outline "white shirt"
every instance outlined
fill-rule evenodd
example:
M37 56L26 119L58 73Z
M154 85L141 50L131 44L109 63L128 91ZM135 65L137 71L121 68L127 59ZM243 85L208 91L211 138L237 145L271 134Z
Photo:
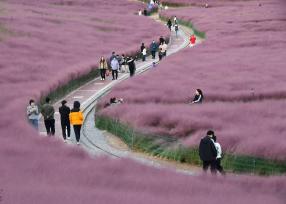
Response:
M215 142L214 141L215 148L216 146L217 153L217 157L216 158L218 159L222 157L222 152L221 145L219 143Z
M146 55L147 53L147 51L145 47L142 52L143 55Z

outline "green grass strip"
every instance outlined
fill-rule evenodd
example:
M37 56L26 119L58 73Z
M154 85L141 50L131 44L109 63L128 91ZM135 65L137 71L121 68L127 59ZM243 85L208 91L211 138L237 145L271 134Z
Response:
M121 138L131 149L147 153L152 155L157 156L171 160L177 161L183 163L187 163L196 165L200 165L202 164L200 160L197 148L188 148L181 145L173 145L179 142L175 141L170 141L169 136L166 136L167 140L163 141L164 137L160 137L155 135L144 134L137 131L132 128L129 125L121 123L120 121L105 116L97 115L95 121L96 127L100 129L106 130L111 133ZM222 165L224 166L225 170L238 173L248 173L262 175L280 175L286 173L286 161L276 161L268 159L255 157L251 156L241 155L237 155L226 153L222 161Z

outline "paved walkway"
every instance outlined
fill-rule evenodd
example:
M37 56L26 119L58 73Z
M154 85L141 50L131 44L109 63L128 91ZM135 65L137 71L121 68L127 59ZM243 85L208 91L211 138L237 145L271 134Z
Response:
M123 149L119 149L112 146L108 141L103 131L96 129L94 122L94 107L98 99L108 92L114 86L118 83L129 78L129 73L120 73L118 79L119 80L112 81L110 75L105 81L101 81L99 77L68 94L64 99L68 101L67 105L72 108L73 101L77 100L81 103L83 112L85 117L80 143L80 147L84 149L93 156L109 155L114 158L121 157L128 157L152 166L162 167L162 164L151 159L148 159L144 156L140 156L127 148ZM185 28L185 29L179 31L177 37L174 31L171 32L170 42L168 46L167 57L187 47L189 42L188 39L189 39L190 31ZM145 72L151 67L153 62L158 62L158 55L154 61L149 55L144 63L140 60L136 62L136 75ZM57 112L55 113L56 127L56 137L63 140L60 123L60 116L58 111L62 99L53 104ZM72 127L71 128L71 140L67 140L67 145L75 145L76 141ZM46 136L44 125L41 118L39 126L40 135ZM190 171L181 170L179 171L190 173Z

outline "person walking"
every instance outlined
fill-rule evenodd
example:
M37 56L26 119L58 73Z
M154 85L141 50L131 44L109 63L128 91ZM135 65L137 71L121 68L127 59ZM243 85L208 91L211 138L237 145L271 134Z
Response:
M101 80L105 80L106 75L106 71L108 68L107 62L105 58L102 56L99 63L100 74L101 76Z
M143 62L146 61L147 50L146 47L144 47L142 53L142 60Z
M171 31L172 23L171 19L169 19L167 23L167 25L170 31Z
M32 98L29 102L29 105L27 107L27 116L30 123L34 128L38 129L39 112L38 107L35 103L35 102Z
M64 99L61 103L62 105L63 106L59 107L60 118L61 120L62 134L64 141L65 143L66 141L66 139L70 139L70 119L69 121L70 108L66 105L67 101L65 100Z
M176 38L178 35L179 27L177 23L174 25L174 26L176 34Z
M46 102L43 106L41 110L41 114L42 114L44 118L44 122L48 137L55 134L55 122L54 115L55 111L53 106L50 104L51 102L50 98L46 98Z
M161 43L159 47L159 50L158 55L160 62L162 60L163 56L163 50L162 52L163 47L162 49L163 43Z
M194 97L191 103L194 104L201 104L203 101L204 97L203 93L201 89L196 89L196 92Z
M196 36L195 35L191 35L190 38L190 47L193 47L195 45L196 41Z
M117 59L115 58L113 58L111 62L112 75L113 79L111 80L117 80L118 76L119 63Z
M79 101L75 101L72 109L69 115L70 124L74 126L73 127L77 143L77 145L79 145L81 129L83 122L84 119L83 114L80 110L80 103Z
M176 15L175 17L174 15L174 24L178 24L177 19Z
M209 130L204 138L201 139L199 146L199 156L203 163L203 168L204 172L206 172L210 166L211 171L214 175L216 172L216 163L217 151L213 141L212 140L213 135L214 137L214 132L211 130Z
M156 40L153 40L150 46L151 56L152 54L152 59L155 59L157 48L158 50L158 46L156 42L154 41Z
M221 167L222 151L221 145L217 142L217 137L214 135L212 138L213 141L217 151L216 164L216 169L223 175L225 175L225 170L224 172L222 165Z
M160 45L164 43L165 41L164 37L162 36L160 36L159 41Z
M130 56L127 61L129 67L130 77L133 77L135 73L136 69L135 60L136 59L132 58L132 56Z
M168 47L165 41L164 44L163 42L161 49L162 47L162 51L163 57L166 57L167 55L167 47Z
M122 54L121 57L122 61L121 59L121 67L122 71L121 69L122 73L128 72L127 71L127 67L126 69L127 65L127 60L124 54Z

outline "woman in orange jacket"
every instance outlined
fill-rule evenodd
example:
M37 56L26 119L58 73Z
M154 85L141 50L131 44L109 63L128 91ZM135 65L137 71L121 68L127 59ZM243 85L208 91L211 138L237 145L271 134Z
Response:
M83 122L84 118L82 112L80 110L80 102L76 101L75 101L72 109L70 114L69 115L70 122L73 127L77 143L79 146L80 135L81 129Z

